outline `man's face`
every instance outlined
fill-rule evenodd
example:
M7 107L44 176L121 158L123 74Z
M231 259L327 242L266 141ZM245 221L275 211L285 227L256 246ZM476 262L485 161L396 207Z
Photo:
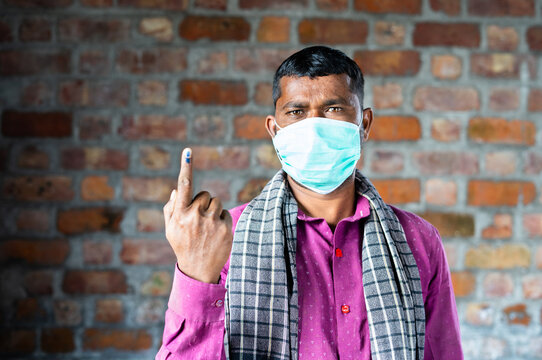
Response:
M314 78L304 77L283 77L280 81L281 94L276 103L275 116L268 116L266 120L266 126L271 136L274 136L277 130L274 125L274 119L279 126L283 127L304 119L314 117L321 117L348 122L359 125L363 118L365 132L367 136L370 123L366 123L365 112L361 108L359 98L351 89L349 76L345 74L334 75L336 74ZM372 111L370 115L372 121Z

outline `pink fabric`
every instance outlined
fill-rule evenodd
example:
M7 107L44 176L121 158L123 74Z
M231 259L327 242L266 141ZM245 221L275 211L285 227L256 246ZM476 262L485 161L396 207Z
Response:
M299 359L370 359L370 339L363 290L361 261L360 232L371 209L365 197L358 197L355 215L340 221L333 233L324 219L307 217L300 209L298 214L296 259L299 297ZM155 359L225 359L223 346L224 326L224 313L223 302L226 290L224 285L229 265L229 260L222 271L220 284L208 284L189 278L176 267L172 290L166 312L163 343ZM424 359L462 360L458 319L449 270L438 231L431 224L414 214L391 206L405 230L406 237L419 269L426 314L426 341ZM238 219L247 204L229 210L233 219L234 229Z

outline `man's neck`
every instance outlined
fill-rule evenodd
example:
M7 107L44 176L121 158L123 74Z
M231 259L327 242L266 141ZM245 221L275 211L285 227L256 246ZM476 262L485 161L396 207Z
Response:
M308 216L316 218L324 218L333 231L340 220L352 216L355 212L356 207L355 184L355 179L354 174L344 182L339 188L328 194L318 194L304 187L297 183L288 175L288 182L300 209Z

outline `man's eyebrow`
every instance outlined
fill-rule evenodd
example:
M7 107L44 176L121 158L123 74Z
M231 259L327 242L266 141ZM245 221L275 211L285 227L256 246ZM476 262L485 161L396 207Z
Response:
M324 106L328 106L336 104L347 104L351 103L344 98L342 97L336 97L338 98L334 98L326 100L323 104Z
M292 101L288 102L282 106L282 109L289 108L305 108L307 107L307 103L300 102L296 101Z

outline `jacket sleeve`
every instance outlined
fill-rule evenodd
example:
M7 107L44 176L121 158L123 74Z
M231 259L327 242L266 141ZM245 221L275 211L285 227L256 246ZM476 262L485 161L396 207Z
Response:
M458 317L457 310L451 278L450 272L442 243L438 231L434 228L434 234L437 238L436 245L431 254L433 273L429 287L427 297L425 302L426 320L426 342L425 346L424 359L429 360L433 359L452 360L462 360L463 358Z

